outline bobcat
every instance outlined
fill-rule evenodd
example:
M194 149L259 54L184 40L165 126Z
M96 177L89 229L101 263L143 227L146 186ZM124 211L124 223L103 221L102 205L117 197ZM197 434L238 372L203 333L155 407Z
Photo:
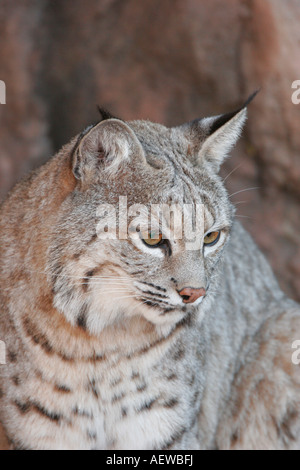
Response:
M300 366L292 362L292 343L300 338L300 307L281 291L267 262L248 234L234 218L234 209L219 173L220 166L239 136L246 117L247 104L235 112L197 120L172 128L146 121L125 122L104 112L102 120L75 138L43 166L16 186L1 207L0 234L0 338L6 344L6 365L0 365L0 419L12 449L300 449ZM98 208L104 204L117 205L120 196L126 196L128 205L200 205L204 212L197 234L200 249L187 249L185 235L177 240L166 237L159 227L155 233L136 230L137 237L101 238L96 230L100 219Z

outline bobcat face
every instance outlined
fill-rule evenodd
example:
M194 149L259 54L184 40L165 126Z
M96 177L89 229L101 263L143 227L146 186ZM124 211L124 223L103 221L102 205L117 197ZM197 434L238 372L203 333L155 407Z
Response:
M48 257L48 273L53 289L55 307L63 313L70 322L97 334L106 326L133 316L142 316L152 323L159 325L173 325L192 312L200 311L210 294L210 290L223 249L229 238L233 215L233 208L218 173L220 164L237 137L245 118L246 110L242 109L225 120L224 116L205 119L171 129L152 123L140 121L125 123L116 119L105 120L87 131L76 145L72 157L73 173L78 181L75 189L61 206L57 224L53 229ZM184 223L181 237L172 239L174 225L168 211L171 206L183 214L188 206L189 211L186 219L194 230L193 245L191 250L190 232ZM150 213L155 205L151 228L148 223L136 225L138 230L132 230L132 218L145 212ZM107 206L112 210L105 213L106 228L99 235L99 226L103 229L103 213L100 209ZM116 233L116 238L102 237L105 231ZM195 217L196 207L200 207L199 218ZM127 203L120 207L120 197Z

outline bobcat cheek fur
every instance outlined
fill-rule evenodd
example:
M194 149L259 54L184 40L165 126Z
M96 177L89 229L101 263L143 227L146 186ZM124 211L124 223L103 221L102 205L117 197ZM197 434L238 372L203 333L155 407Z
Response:
M0 420L13 449L300 449L300 366L292 363L292 342L300 338L300 306L282 294L267 262L250 237L234 218L234 209L218 172L222 162L239 136L246 117L246 107L234 113L198 120L173 128L145 121L122 122L106 113L103 120L76 137L45 165L17 185L0 208L0 339L5 342L7 364L0 367ZM194 251L186 249L185 240L169 241L168 248L152 248L130 239L103 240L97 235L98 209L101 204L117 205L121 196L126 196L129 207L135 204L204 205L204 216L199 236L202 241L209 232L221 232L215 244ZM189 298L190 291L198 294Z

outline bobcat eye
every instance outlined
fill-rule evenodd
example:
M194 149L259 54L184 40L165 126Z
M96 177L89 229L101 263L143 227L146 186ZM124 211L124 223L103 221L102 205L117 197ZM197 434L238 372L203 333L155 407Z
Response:
M142 235L142 239L145 244L151 247L156 247L160 245L163 242L162 235L160 232L150 231L149 232L145 232L140 235Z
M207 246L211 246L215 245L218 241L220 237L220 231L215 231L207 234L204 238L204 245Z

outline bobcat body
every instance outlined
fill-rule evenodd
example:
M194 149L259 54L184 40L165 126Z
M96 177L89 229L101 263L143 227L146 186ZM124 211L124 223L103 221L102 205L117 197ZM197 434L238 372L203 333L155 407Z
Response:
M300 366L292 363L292 342L300 338L300 307L282 293L267 262L250 237L234 217L234 209L218 172L221 163L238 136L246 116L246 108L238 112L200 120L171 129L145 121L124 122L109 116L74 139L46 164L15 187L0 209L0 338L6 345L6 365L0 365L0 418L12 449L288 449L300 447ZM100 204L117 205L120 196L126 196L129 204L202 204L204 208L203 226L199 232L201 250L185 250L183 239L149 247L142 239L101 239L97 236L98 210ZM204 245L205 235L219 234L216 243ZM181 294L186 288L198 293L197 299Z

